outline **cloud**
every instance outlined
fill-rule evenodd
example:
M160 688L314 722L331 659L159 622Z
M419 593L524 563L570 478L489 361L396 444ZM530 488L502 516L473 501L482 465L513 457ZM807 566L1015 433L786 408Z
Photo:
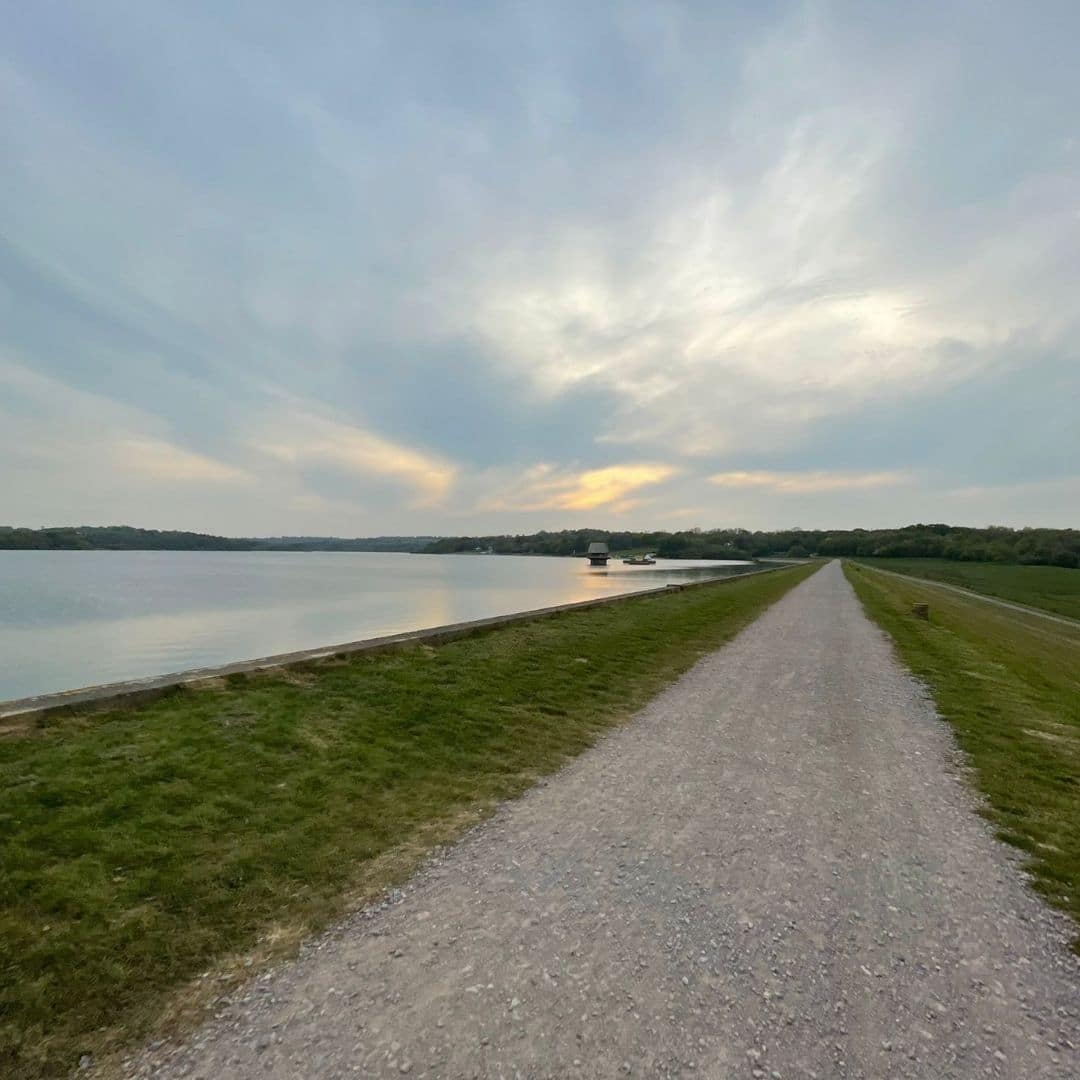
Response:
M114 460L116 468L145 474L155 481L163 483L233 484L251 482L253 478L246 471L215 460L202 454L186 450L164 441L145 439L120 439L114 445Z
M677 471L673 466L653 464L617 465L583 472L575 477L555 481L540 486L552 493L544 508L575 510L588 510L617 503L627 508L641 503L627 501L626 496L643 488L659 484L673 476Z
M735 489L758 489L777 494L807 494L848 491L871 490L911 483L913 478L904 472L836 472L814 471L801 472L751 471L734 471L714 474L709 477L709 482L720 487Z
M453 487L458 471L456 466L442 458L395 442L363 429L309 413L293 413L286 416L276 416L265 425L266 433L251 444L255 449L275 459L300 469L313 466L330 466L361 477L388 479L402 484L413 492L413 505L421 507L437 505L447 497Z
M483 501L484 510L508 509L536 511L550 510L583 511L604 508L620 515L643 505L643 500L626 498L631 494L662 483L676 475L678 471L674 466L652 463L609 465L603 468L573 472L559 471L549 464L535 466L512 480L512 492Z

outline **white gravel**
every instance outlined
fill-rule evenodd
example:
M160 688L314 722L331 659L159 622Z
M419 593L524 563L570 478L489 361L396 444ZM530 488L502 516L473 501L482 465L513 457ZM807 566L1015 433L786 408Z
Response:
M899 667L884 636L867 621L835 562L788 594L726 648L704 659L630 723L440 856L401 891L306 946L299 960L257 979L182 1046L156 1046L130 1063L132 1076L161 1078L518 1077L700 1076L705 1077L1080 1077L1080 966L1065 944L1071 927L1030 892L1014 858L981 819L952 738L916 682Z

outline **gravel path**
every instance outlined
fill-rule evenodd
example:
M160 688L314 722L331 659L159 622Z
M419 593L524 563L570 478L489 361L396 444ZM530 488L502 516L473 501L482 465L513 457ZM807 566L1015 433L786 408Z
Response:
M835 562L792 591L728 646L706 658L623 728L465 838L387 901L310 944L298 960L255 981L185 1046L159 1048L131 1065L137 1076L227 1078L691 1076L716 1077L1080 1077L1080 965L1066 949L1067 926L1027 889L1012 857L980 819L950 735L917 685L897 664L883 635L867 621Z

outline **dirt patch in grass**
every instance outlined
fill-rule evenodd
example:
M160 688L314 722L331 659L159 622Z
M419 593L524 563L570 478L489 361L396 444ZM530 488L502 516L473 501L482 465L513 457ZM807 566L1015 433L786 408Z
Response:
M514 796L588 746L690 666L699 654L719 646L816 567L789 569L511 626L443 646L334 660L297 672L228 677L222 684L182 690L143 708L60 719L29 736L0 740L0 1075L17 1080L65 1074L87 1053L101 1060L141 1035L192 1022L223 990L294 948L299 940L409 874L430 847L448 842L500 801Z

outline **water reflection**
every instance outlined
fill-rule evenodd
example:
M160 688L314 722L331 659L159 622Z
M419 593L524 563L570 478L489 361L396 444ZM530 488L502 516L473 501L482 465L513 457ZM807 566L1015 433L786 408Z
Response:
M614 562L606 568L590 568L584 559L499 556L424 556L372 553L61 552L0 552L0 700L210 665L615 594L633 592L700 577L745 571L747 564L666 562L642 568Z

